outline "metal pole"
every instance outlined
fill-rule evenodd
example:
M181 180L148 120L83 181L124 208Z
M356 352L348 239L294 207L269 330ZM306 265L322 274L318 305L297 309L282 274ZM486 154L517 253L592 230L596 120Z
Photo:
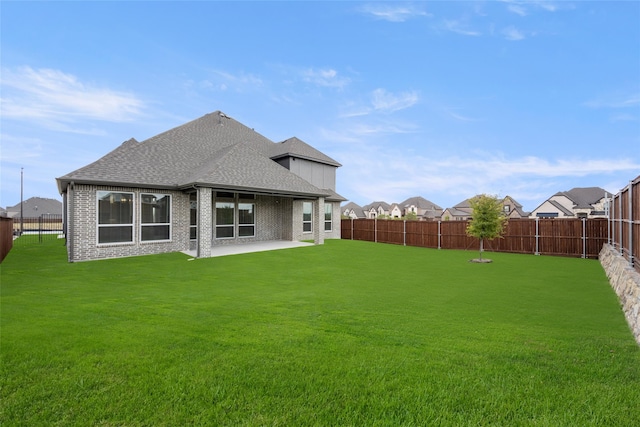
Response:
M582 218L582 257L583 259L586 258L586 218Z
M619 247L619 251L620 255L624 256L623 239L623 235L622 224L623 220L622 215L623 212L622 207L622 194L624 190L624 189L620 191L619 196L619 208L618 212L619 218L618 222L619 240L618 239Z
M406 220L404 220L403 223L403 246L406 246Z
M353 233L354 235L354 220L355 219L351 218L351 240L354 240Z
M535 255L540 255L539 248L539 217L536 217L535 220Z
M629 264L632 269L634 266L634 258L633 235L633 227L634 223L633 212L633 181L630 181L628 186L629 196L628 206L629 212L629 218L628 220L629 228L628 232L629 236Z
M24 231L23 222L23 169L25 168L21 168L21 188L20 209L20 236L22 235Z

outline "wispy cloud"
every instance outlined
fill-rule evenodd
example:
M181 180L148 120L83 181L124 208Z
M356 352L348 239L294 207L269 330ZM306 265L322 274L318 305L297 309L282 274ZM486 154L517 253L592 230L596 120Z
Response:
M508 26L502 30L502 33L506 39L512 41L516 41L523 40L525 37L524 33L513 26Z
M49 128L64 131L88 133L100 132L96 130L78 130L72 124L82 121L93 120L111 122L124 122L131 121L141 114L145 106L144 102L133 94L102 87L80 81L76 76L53 69L34 69L28 66L13 69L3 68L1 84L2 90L1 110L3 117L12 119L36 121Z
M416 104L419 99L418 93L414 91L408 92L403 92L396 94L392 93L380 88L373 91L372 96L372 102L373 108L377 111L390 113L408 108Z
M636 107L640 106L640 93L632 93L625 95L610 95L590 100L584 103L584 106L591 108L603 108L616 109Z
M211 89L223 91L230 90L234 90L238 92L247 92L262 87L263 81L260 77L250 73L239 72L237 73L232 73L221 70L213 70L211 77L203 80L197 83L200 88L207 89Z
M467 23L463 21L459 20L444 20L443 24L443 28L448 31L467 36L472 36L476 37L482 35L482 33L478 31L469 28Z
M555 1L537 0L500 0L507 5L506 6L508 11L521 16L526 16L530 14L532 10L541 10L547 12L555 12L561 9L573 9L574 5L568 1L559 2Z
M369 4L362 6L360 11L377 19L393 22L403 22L416 17L430 17L431 15L423 9L417 6L408 4L407 5L391 4Z
M344 152L337 155L344 160L343 182L346 187L345 196L356 195L363 204L374 200L399 201L407 197L421 195L439 204L454 203L480 193L496 194L502 196L509 195L534 204L562 189L554 187L556 182L582 182L588 177L606 177L619 172L632 173L640 169L640 163L626 158L612 158L596 159L584 158L562 159L547 159L535 156L515 157L479 151L458 155L442 156L442 152L429 156L368 145L365 152L357 145L352 149L358 151L358 155L349 154L350 146L343 146ZM352 170L357 176L347 176ZM536 206L526 206L532 210Z
M301 74L303 81L312 83L316 85L325 87L342 88L350 83L350 78L342 76L335 70L330 68L320 69L308 68L310 69L303 70Z

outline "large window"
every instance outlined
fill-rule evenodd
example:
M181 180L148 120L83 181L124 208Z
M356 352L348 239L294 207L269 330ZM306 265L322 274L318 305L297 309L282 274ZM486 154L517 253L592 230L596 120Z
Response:
M251 237L255 236L255 204L251 203L238 203L239 219L238 221L239 225L239 232L238 230L239 237Z
M141 241L149 241L170 240L171 232L171 225L170 221L171 209L171 196L166 194L141 194L140 198L141 210Z
M197 210L198 206L197 197L197 193L191 193L189 201L190 201L190 240L197 240L197 215L198 211Z
M98 217L98 244L133 242L133 222L134 198L133 193L102 191L97 191Z
M312 224L313 208L313 204L310 202L303 202L303 233L311 233L313 229Z
M331 203L325 203L324 208L325 206L324 221L324 228L326 232L332 231L332 210L333 208Z
M216 202L216 238L234 238L234 227L235 223L234 219L235 215L235 202Z

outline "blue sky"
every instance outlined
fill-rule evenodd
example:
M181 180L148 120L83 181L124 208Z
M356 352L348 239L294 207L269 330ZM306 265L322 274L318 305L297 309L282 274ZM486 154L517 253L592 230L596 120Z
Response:
M338 193L361 205L376 201L398 202L419 195L445 208L479 193L513 197L531 211L552 194L575 187L598 186L615 193L640 173L640 1L537 1L451 2L209 2L1 2L1 206L11 206L20 202L20 170L24 167L24 196L59 197L54 179L92 162L132 137L141 141L218 109L276 142L296 136L339 161Z

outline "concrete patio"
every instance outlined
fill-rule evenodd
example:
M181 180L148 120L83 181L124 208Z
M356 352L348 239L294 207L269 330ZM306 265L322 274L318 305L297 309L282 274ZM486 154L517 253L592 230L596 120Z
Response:
M286 249L309 246L313 246L313 243L294 241L267 241L263 242L259 242L243 244L226 245L212 246L211 251L211 257L216 257L248 253ZM182 251L186 254L195 258L198 255L195 249L190 251Z

